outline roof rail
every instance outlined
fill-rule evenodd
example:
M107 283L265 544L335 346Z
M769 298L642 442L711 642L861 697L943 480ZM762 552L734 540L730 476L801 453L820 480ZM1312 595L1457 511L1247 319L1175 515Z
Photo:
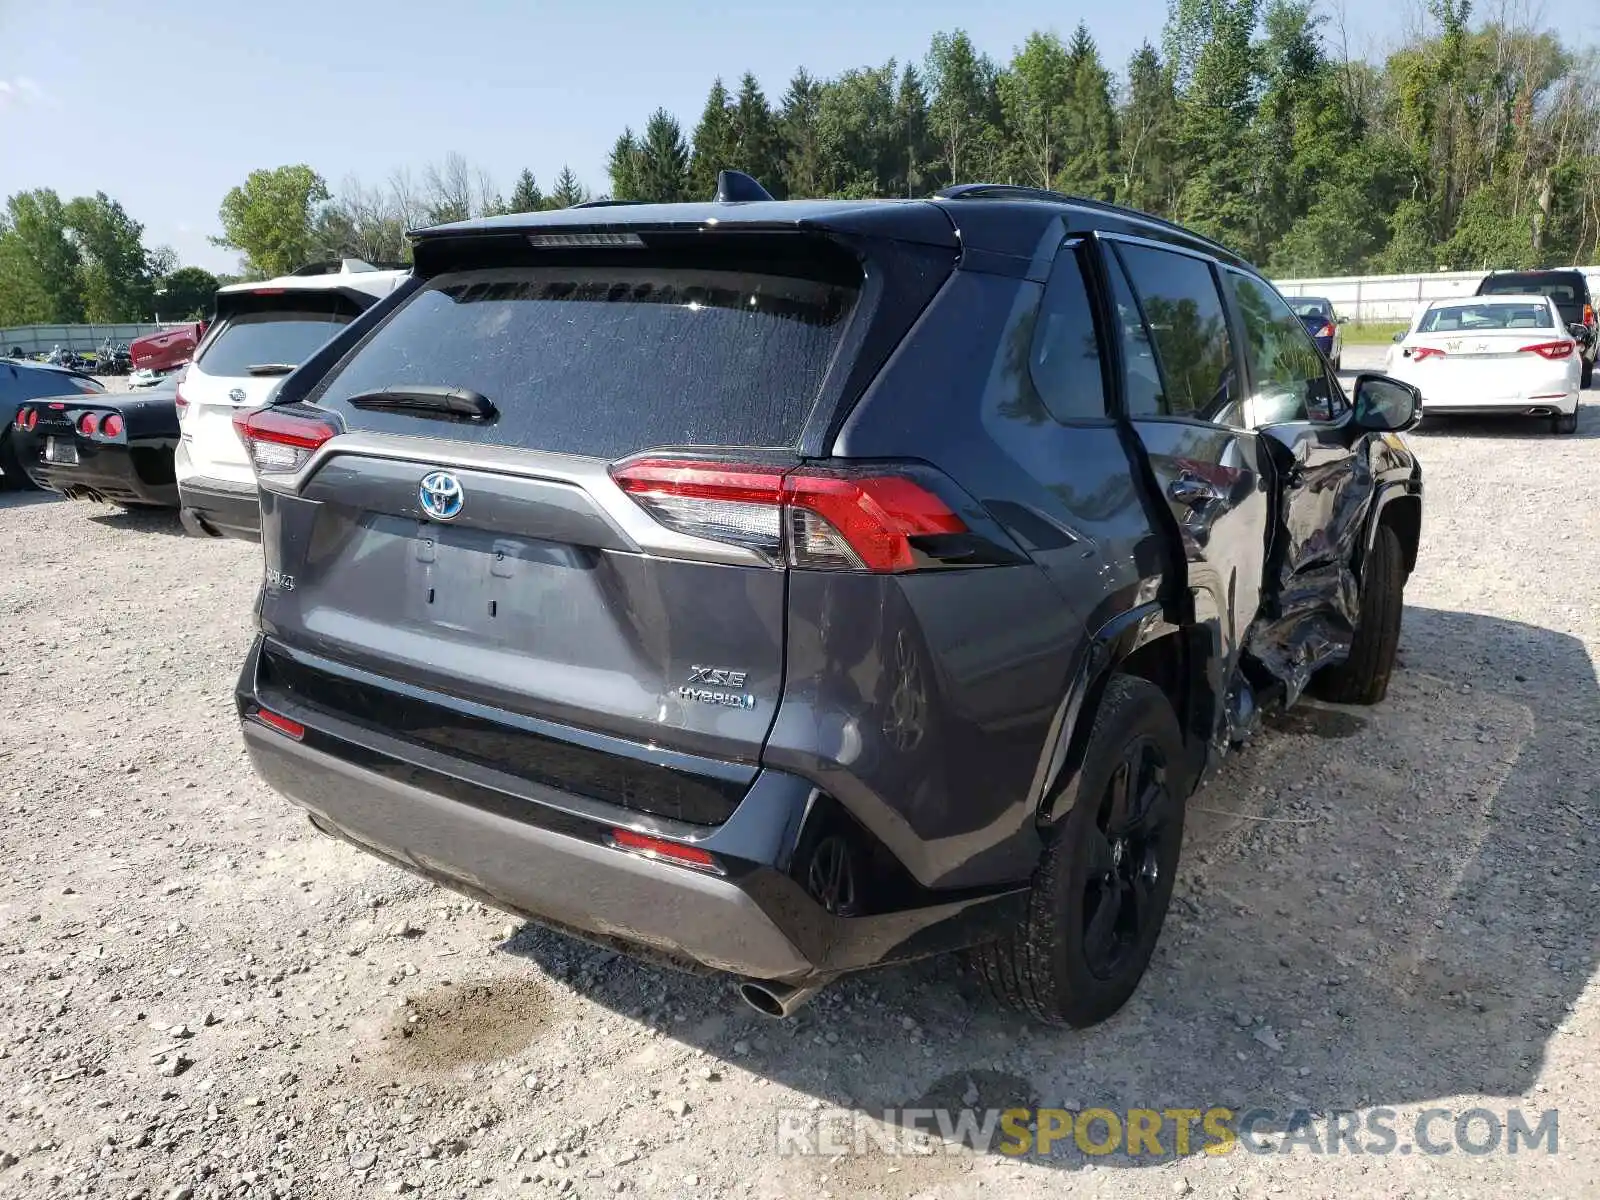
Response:
M1018 199L1061 203L1134 217L1172 230L1215 249L1238 261L1243 261L1238 254L1217 241L1174 222L1128 206L1106 201L1022 185L974 183L953 185L935 193L935 198L949 200L972 199Z

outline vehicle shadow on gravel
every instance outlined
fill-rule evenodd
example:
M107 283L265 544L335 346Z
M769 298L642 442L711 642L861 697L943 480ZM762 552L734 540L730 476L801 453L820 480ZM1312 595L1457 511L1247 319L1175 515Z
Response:
M181 523L176 509L164 508L147 508L131 509L97 506L85 518L109 529L134 531L183 537L188 536Z
M1386 703L1367 709L1303 705L1275 722L1193 798L1177 895L1154 965L1131 1003L1108 1023L1085 1031L1047 1029L999 1008L954 958L841 980L788 1022L770 1022L742 1008L727 983L650 967L527 925L501 948L532 960L587 999L814 1099L878 1121L887 1108L989 1109L1031 1104L1057 1108L1271 1110L1265 1133L1298 1109L1326 1114L1371 1106L1447 1105L1464 1094L1514 1098L1533 1089L1547 1051L1595 967L1600 898L1592 888L1600 692L1586 647L1566 634L1494 617L1413 607L1406 610L1401 663ZM848 1156L825 1165L836 1193L875 1186L908 1196L961 1169L962 1154L919 1157ZM1044 1161L1063 1168L1153 1165L1177 1157L1168 1124L1158 1154L1085 1156L1066 1137ZM761 1112L755 1137L771 1137L777 1114ZM1206 1142L1196 1124L1190 1154Z

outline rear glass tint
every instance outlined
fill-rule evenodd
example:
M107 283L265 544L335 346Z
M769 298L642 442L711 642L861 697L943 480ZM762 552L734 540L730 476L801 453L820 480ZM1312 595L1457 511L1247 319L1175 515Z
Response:
M245 313L227 318L223 327L196 361L207 376L240 377L249 375L252 367L301 364L352 319L350 315L330 312L274 310Z
M453 273L436 277L406 302L308 398L343 414L351 428L511 445L614 459L651 447L682 445L777 447L795 445L838 347L856 292L839 284L751 272L641 267L526 267ZM458 387L478 392L497 405L498 419L487 425L451 423L408 414L359 410L347 402L363 393L415 385Z
M1513 294L1542 295L1549 297L1559 304L1572 304L1578 301L1584 287L1584 281L1577 275L1500 275L1487 280L1480 286L1480 295L1509 295Z

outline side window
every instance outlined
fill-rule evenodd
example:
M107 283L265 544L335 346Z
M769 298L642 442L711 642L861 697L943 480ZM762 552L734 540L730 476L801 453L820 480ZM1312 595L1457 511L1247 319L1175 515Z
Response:
M1120 245L1117 249L1142 309L1159 360L1164 387L1162 412L1230 424L1240 423L1239 383L1222 301L1208 262L1188 255L1144 246Z
M1166 412L1160 371L1148 331L1121 266L1114 254L1108 254L1107 261L1117 325L1116 336L1120 339L1124 369L1124 391L1128 415L1133 417L1157 415Z
M1326 365L1301 320L1274 290L1257 280L1228 270L1223 273L1242 317L1248 357L1256 389L1247 406L1247 422L1253 427L1296 421L1330 421L1342 408L1342 395L1337 395Z
M1039 307L1029 363L1032 380L1046 408L1059 422L1105 417L1106 399L1095 321L1075 244L1060 250Z

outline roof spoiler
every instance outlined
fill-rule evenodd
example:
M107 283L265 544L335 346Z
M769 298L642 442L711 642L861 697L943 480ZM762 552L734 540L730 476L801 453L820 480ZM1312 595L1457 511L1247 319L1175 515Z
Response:
M716 191L712 201L718 203L739 203L775 200L773 196L754 178L746 173L734 170L721 170L718 174ZM569 207L580 209L644 204L648 201L603 198L582 202Z

